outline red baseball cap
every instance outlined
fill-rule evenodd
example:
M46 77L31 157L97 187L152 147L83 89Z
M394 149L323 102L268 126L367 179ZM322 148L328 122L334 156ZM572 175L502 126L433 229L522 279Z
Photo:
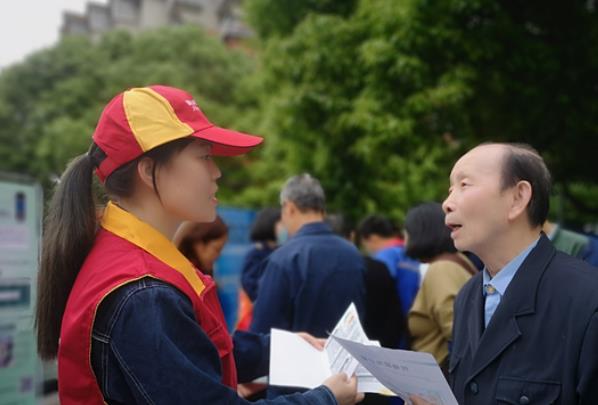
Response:
M98 165L96 172L102 182L117 168L135 159L153 148L172 141L190 136L205 140L212 143L212 154L219 156L234 156L246 153L263 142L263 138L215 126L206 117L190 94L178 88L160 85L129 89L113 98L103 111L93 134L93 142L107 155Z

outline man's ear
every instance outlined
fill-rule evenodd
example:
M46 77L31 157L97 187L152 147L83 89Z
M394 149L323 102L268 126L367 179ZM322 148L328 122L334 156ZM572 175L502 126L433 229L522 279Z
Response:
M298 209L294 202L287 200L285 203L285 207L287 210L287 214L291 216L295 214L296 213Z
M153 190L154 186L153 172L155 163L152 159L145 157L140 160L137 164L137 173L142 183L149 188Z
M512 201L510 209L508 215L509 220L513 220L520 216L523 212L524 215L532 198L533 192L531 184L527 181L523 180L518 182L514 187L512 191Z

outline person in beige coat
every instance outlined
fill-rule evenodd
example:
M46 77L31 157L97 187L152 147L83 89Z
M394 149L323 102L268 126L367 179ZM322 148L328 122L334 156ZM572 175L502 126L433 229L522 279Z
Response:
M444 223L444 213L440 203L425 203L408 210L405 223L406 241L406 253L411 257L429 265L420 288L408 316L408 325L411 338L411 346L413 350L431 353L442 368L446 371L450 339L452 335L453 315L453 306L454 300L460 289L477 271L474 265L464 254L457 252L450 235L450 231Z

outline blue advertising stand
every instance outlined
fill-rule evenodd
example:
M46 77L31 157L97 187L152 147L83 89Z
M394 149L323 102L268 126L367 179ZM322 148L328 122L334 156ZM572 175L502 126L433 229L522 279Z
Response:
M249 238L250 230L257 214L254 210L226 207L218 208L218 213L228 227L229 231L229 239L215 265L215 280L218 287L218 293L229 331L233 331L237 322L238 310L239 303L240 279L243 261L246 254L250 249L252 244Z
M35 182L22 176L0 173L0 404L33 405L37 403L36 388L41 382L41 364L36 355L36 337L34 328L35 298L36 294L39 250L41 233L42 197L42 188Z

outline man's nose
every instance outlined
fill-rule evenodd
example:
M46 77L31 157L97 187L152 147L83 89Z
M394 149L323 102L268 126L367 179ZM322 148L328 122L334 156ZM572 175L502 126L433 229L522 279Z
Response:
M445 213L446 214L447 214L454 211L454 207L450 195L443 201L442 206L442 208Z

